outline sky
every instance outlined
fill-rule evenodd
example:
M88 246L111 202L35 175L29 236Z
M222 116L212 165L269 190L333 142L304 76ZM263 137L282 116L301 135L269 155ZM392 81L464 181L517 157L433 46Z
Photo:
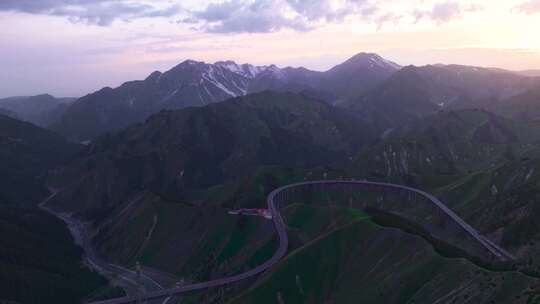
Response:
M114 87L130 80L143 79L155 70L165 71L187 59L211 62L226 60L260 65L301 66L315 70L325 70L360 52L373 52L402 65L420 65L440 63L497 67L514 70L540 69L540 0L291 0L16 0L0 0L0 97L30 95L48 93L58 96L80 97L106 86Z

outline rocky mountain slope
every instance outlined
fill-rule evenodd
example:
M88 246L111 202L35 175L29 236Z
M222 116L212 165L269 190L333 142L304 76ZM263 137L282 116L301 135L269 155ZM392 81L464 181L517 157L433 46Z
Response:
M469 222L480 228L484 233L494 239L513 252L519 257L522 263L521 267L537 274L540 273L540 261L537 257L540 251L540 245L538 241L540 234L540 228L536 220L540 213L538 206L540 176L538 174L540 159L539 147L535 148L505 162L498 163L490 168L473 172L435 190L443 198L452 204L464 217Z
M365 217L357 215L340 224L331 226L293 251L265 276L258 280L255 284L227 303L397 303L492 303L527 303L538 281L525 275L513 272L492 272L481 268L463 259L450 259L437 252L424 240L396 229L380 227ZM332 214L337 208L316 208L305 206L295 206L294 210L287 210L287 221L291 229L290 234L294 235L296 230L309 230L311 222L320 213ZM346 212L355 212L346 208Z
M393 62L387 60L376 54L366 53L360 53L340 64L325 72L319 85L322 90L331 92L338 98L334 103L339 103L349 99L357 97L382 83L391 77L395 73L401 69L401 66Z
M358 170L364 170L374 177L407 178L413 179L419 176L439 175L444 176L453 176L489 167L493 164L514 157L534 144L540 134L532 132L533 128L528 125L514 122L483 110L449 110L419 119L386 133L383 140L363 151L356 158Z
M539 272L540 263L535 257L539 252L537 240L540 229L533 219L537 214L538 170L538 162L540 155L538 124L521 120L515 121L481 110L450 110L423 118L387 133L384 139L361 152L353 160L342 165L347 170L346 174L373 180L382 180L411 185L433 192L482 233L509 250L521 259L523 268L533 272Z

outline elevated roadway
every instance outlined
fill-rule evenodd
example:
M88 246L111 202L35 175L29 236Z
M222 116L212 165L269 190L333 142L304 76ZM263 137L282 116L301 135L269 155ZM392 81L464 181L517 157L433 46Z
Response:
M497 259L503 261L510 261L515 259L511 254L482 235L457 215L436 197L424 191L414 188L406 186L388 183L364 181L324 180L322 181L314 181L295 183L277 189L271 192L267 198L267 207L274 225L277 235L279 244L277 249L273 256L262 264L246 272L231 276L193 284L146 293L142 297L143 300L149 300L169 297L195 291L207 289L235 283L250 278L252 278L264 272L276 264L282 258L286 255L288 246L288 239L286 231L286 226L279 211L279 206L287 202L293 192L309 187L318 186L322 187L329 186L351 186L360 190L367 187L382 189L383 192L405 191L411 194L418 195L429 201L442 214L448 217L490 254ZM119 298L96 302L91 304L115 304L134 303L138 300L138 296L126 296L128 297Z

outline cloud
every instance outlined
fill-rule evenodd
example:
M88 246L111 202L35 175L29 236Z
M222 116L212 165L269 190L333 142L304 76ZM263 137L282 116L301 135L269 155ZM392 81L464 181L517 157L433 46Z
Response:
M130 20L140 18L163 17L170 17L179 13L181 8L177 5L169 5L166 7L160 7L140 1L116 0L0 0L0 11L13 11L34 14L58 16L67 17L70 21L103 26L108 26L118 19L125 20Z
M308 31L329 24L339 24L349 20L353 20L376 25L379 29L384 25L389 23L395 26L403 21L410 20L418 21L425 19L440 23L444 23L460 17L465 14L482 10L481 6L474 4L467 5L465 1L457 0L448 0L444 2L440 2L426 8L425 4L429 5L434 1L419 0L415 2L422 4L423 9L418 9L412 12L404 12L399 0L387 0L383 1L371 0L226 0L222 2L208 4L204 9L188 12L188 16L177 22L190 25L193 29L208 32L233 33L242 32L273 32L285 29L291 29L297 31Z
M450 0L430 6L435 0L414 0L411 6L421 5L422 8L412 12L404 10L400 0L204 0L205 6L201 9L182 9L180 5L190 7L184 0L0 0L0 11L11 11L64 17L72 22L103 26L109 26L117 20L129 21L140 18L174 17L178 24L182 24L196 31L219 33L264 33L290 29L297 31L309 31L328 24L341 24L350 20L375 25L379 28L386 24L398 24L404 21L428 19L442 24L465 14L482 9L475 5L467 6L465 0ZM540 0L532 0L519 7L526 12L539 6Z
M446 2L448 3L443 3L435 5L432 12L432 19L437 20L435 21L447 22L454 18L459 17L461 14L461 9L459 4L454 2Z
M413 12L413 16L417 22L423 19L426 19L434 21L440 24L445 23L457 18L461 18L463 11L471 12L475 12L481 9L479 6L472 6L466 9L462 8L458 2L452 1L438 3L433 6L431 10L417 10Z
M380 30L386 23L391 23L395 26L397 26L404 16L392 13L387 13L382 15L378 16L374 19L375 24L376 24L378 29Z
M367 1L344 1L340 3L336 3L335 1L321 0L287 0L286 2L294 12L310 21L318 21L322 20L332 22L338 22L351 15L359 12L359 8L367 8Z
M229 0L219 3L211 3L203 10L191 12L190 16L179 21L178 23L199 24L198 29L203 31L227 33L244 32L252 33L259 32L272 32L284 29L292 29L298 31L307 31L325 23L339 23L351 16L357 16L366 17L377 12L376 8L365 0L244 0Z
M514 10L519 12L522 13L529 14L533 14L540 13L540 0L530 0L514 7Z

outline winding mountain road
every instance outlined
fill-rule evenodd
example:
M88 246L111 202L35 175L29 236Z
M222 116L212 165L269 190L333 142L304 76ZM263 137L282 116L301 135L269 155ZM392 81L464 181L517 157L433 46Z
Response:
M277 189L271 192L267 198L267 206L279 239L279 245L277 250L271 258L262 264L252 269L240 274L199 283L193 284L146 293L141 299L148 300L168 297L194 291L201 290L233 283L255 276L262 273L270 268L278 262L287 253L288 243L288 239L286 231L286 226L280 213L277 205L281 203L288 198L289 191L314 186L329 186L340 185L366 187L380 187L384 192L401 191L406 191L413 194L419 195L427 199L442 212L450 218L492 255L498 259L507 261L515 259L512 255L480 234L438 199L434 196L421 190L410 187L394 184L377 182L361 181L328 180L318 181L302 182L288 185ZM138 300L136 296L126 296L128 297L119 298L96 302L91 304L113 304L134 303Z

